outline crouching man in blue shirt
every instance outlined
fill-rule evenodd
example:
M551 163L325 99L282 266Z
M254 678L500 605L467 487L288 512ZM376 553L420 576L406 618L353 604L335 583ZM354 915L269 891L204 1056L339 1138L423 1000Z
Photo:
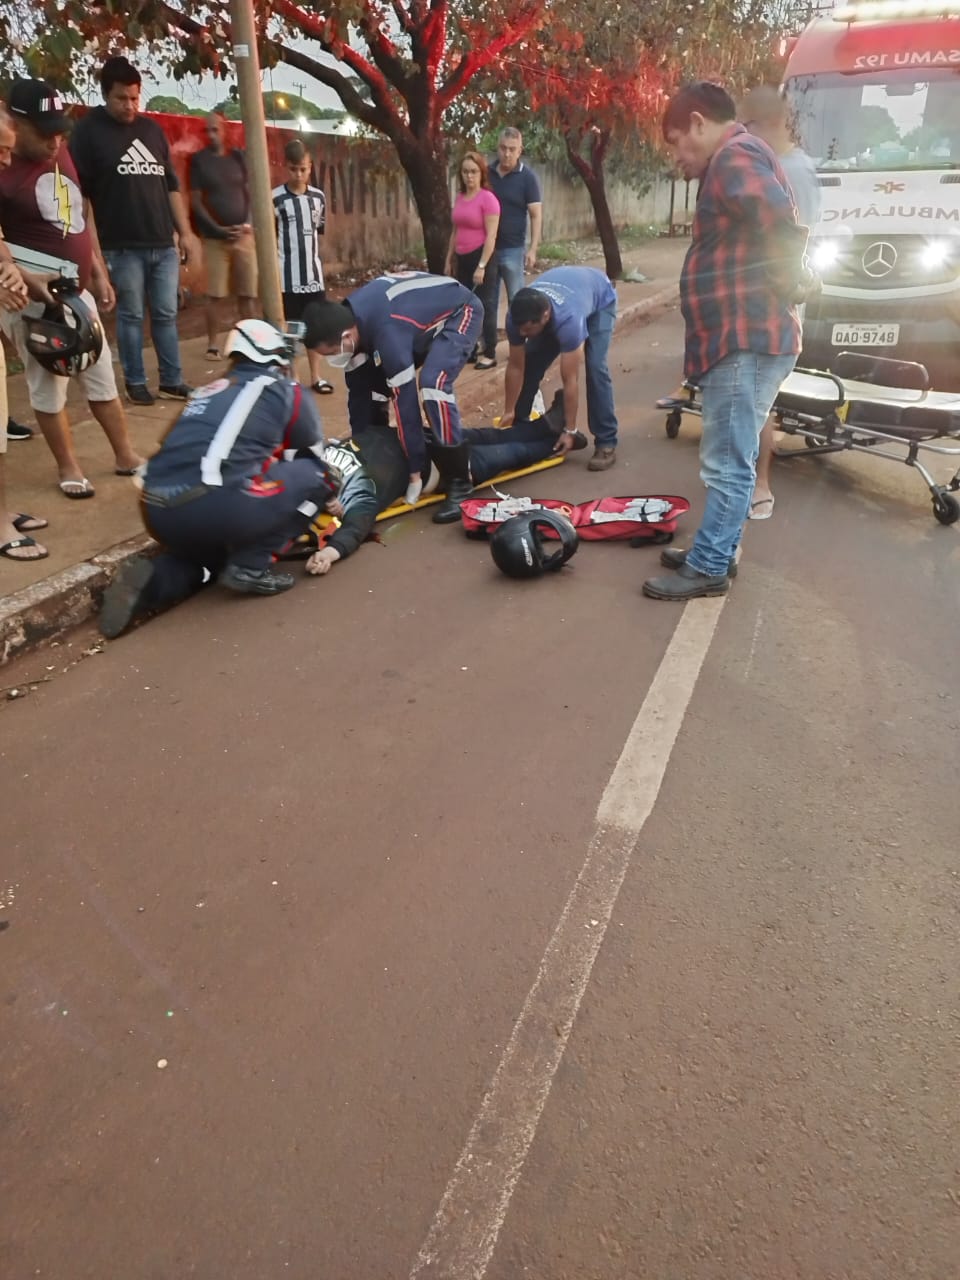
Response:
M542 274L530 286L517 292L510 305L506 325L510 348L505 380L505 400L501 426L509 426L530 416L534 398L547 371L559 355L566 431L560 438L560 452L572 449L578 423L581 370L585 370L587 421L596 446L587 469L601 472L615 465L618 427L607 357L616 317L616 293L604 272L588 267L559 267Z

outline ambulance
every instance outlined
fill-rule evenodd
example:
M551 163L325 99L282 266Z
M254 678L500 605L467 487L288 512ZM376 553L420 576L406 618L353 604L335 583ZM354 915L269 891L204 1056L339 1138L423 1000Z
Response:
M866 0L841 5L815 18L789 47L784 84L802 146L817 164L823 207L810 241L811 262L824 284L820 297L806 307L802 364L828 369L840 351L858 351L924 363L936 388L960 390L960 0L935 4L922 0Z

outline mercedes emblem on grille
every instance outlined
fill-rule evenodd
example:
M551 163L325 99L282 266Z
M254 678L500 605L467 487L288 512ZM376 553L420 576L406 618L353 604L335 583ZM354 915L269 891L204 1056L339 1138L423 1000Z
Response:
M864 273L873 278L881 278L886 276L895 268L898 258L897 249L889 242L881 241L870 244L861 257L861 263Z

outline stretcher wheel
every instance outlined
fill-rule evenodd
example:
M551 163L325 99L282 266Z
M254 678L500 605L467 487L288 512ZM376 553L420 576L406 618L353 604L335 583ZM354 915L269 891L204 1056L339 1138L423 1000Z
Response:
M936 520L943 525L950 525L956 522L960 516L960 503L952 494L940 493L933 497L933 510Z
M817 440L805 435L803 438L805 447L811 449L819 447L819 442Z
M662 530L654 533L649 541L656 545L663 545L671 543L674 539L674 533Z
M673 439L678 436L682 422L682 414L680 410L674 409L669 414L666 419L665 428L668 438Z

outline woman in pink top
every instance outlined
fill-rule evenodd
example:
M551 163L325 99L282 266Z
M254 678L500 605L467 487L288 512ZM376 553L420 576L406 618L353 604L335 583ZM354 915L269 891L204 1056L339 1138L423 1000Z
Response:
M446 272L468 287L478 291L482 287L486 266L494 251L500 216L500 203L489 187L487 163L477 151L468 151L461 161L458 179L459 191L452 210L453 228L446 263Z

